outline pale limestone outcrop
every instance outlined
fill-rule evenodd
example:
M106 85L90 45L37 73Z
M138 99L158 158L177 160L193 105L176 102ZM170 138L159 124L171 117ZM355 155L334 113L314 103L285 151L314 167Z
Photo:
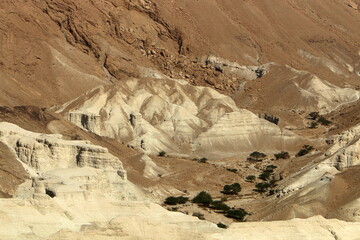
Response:
M328 158L323 162L326 164L332 165L338 169L338 170L342 170L348 168L352 166L360 165L360 125L358 125L334 137L330 140L334 145L323 155Z
M203 61L206 66L209 66L218 71L226 74L235 75L243 78L249 80L253 80L263 76L264 75L266 71L267 65L259 66L261 67L255 66L243 66L238 64L238 63L227 60L219 57L214 56L205 57Z
M185 214L167 211L160 206L147 201L144 193L125 179L126 175L121 176L114 170L112 161L106 161L102 164L97 164L81 167L55 164L53 169L45 169L43 161L38 161L35 165L37 172L32 179L20 185L13 199L0 199L0 239L14 240L19 239L120 239L180 239L206 239L210 240L223 239L257 239L268 238L269 234L275 239L297 239L293 237L294 231L298 233L295 237L303 239L330 239L335 236L339 239L357 239L360 227L359 223L346 223L341 221L327 220L320 217L310 219L286 221L287 222L237 223L232 225L226 230L218 228L216 225ZM73 146L80 141L64 141L58 135L52 136L28 132L12 124L0 123L0 140L10 145L16 139L32 139L39 144L44 142L35 139L46 139L50 142L62 141L62 145ZM147 157L143 155L143 160L147 166L148 174L151 175L160 171ZM60 160L54 154L44 156L50 161ZM32 151L39 151L40 147L34 147ZM95 154L101 155L105 152L99 151ZM43 158L42 154L36 156ZM31 165L31 161L25 162ZM33 166L29 166L29 171Z
M318 216L307 219L295 219L288 221L260 222L238 223L232 224L224 233L212 235L217 239L226 240L253 240L262 239L285 240L291 239L292 240L332 240L336 239L351 240L360 240L360 223L350 223L334 219L328 220Z
M63 140L61 135L53 134L40 134L27 131L13 124L2 122L0 125L0 140L13 150L20 161L34 173L37 172L43 172L59 168L87 167L100 168L111 168L117 171L119 175L124 179L126 179L126 174L120 160L109 153L107 149L102 147L93 145L87 141L73 141Z
M329 210L328 205L330 201L342 201L342 205L339 205L337 210L331 210L333 215L335 214L345 220L360 221L360 214L357 213L360 206L360 202L355 193L353 197L344 199L342 195L332 199L335 195L330 191L340 191L334 189L332 181L339 176L343 175L352 167L360 165L360 124L338 135L332 136L327 142L333 145L323 155L316 158L298 172L289 177L278 186L279 191L277 206L287 214L287 218L291 218L299 216L307 217L316 214L328 214ZM295 203L297 207L290 207ZM339 180L341 183L345 180ZM278 212L274 214L279 214L279 210Z
M322 115L333 111L344 105L357 101L360 97L360 92L350 87L340 87L333 84L309 72L305 71L299 71L289 66L285 66L289 69L294 73L293 77L289 79L287 86L283 86L286 90L288 94L290 93L292 97L291 99L287 99L288 104L292 104L296 105L298 109L309 111L319 111Z
M280 150L295 146L302 139L288 130L282 130L278 126L258 117L250 111L239 109L231 98L221 94L210 88L198 87L168 79L130 79L114 87L109 88L103 87L96 89L73 101L64 105L58 112L67 116L68 120L80 127L100 135L115 138L130 145L143 150L147 153L156 154L161 151L173 154L195 154L211 156L219 156L230 155L257 150L275 149Z

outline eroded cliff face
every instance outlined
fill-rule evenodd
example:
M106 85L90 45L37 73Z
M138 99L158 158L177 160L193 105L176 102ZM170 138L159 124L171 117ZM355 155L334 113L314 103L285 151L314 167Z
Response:
M148 153L156 154L161 151L165 151L171 154L187 154L222 157L249 151L269 149L276 151L282 149L295 149L303 140L298 136L287 130L281 129L276 125L258 117L249 111L238 108L232 99L209 88L195 87L178 80L166 79L131 79L111 88L99 88L64 105L57 111L67 116L68 120L80 127L100 135L118 139Z
M264 208L256 213L257 217L266 220L270 220L289 219L299 217L310 217L317 214L327 217L334 218L338 218L348 221L359 221L360 196L360 192L356 186L358 180L359 162L359 126L356 126L340 134L332 136L327 141L330 145L327 151L323 154L315 158L309 163L297 172L284 180L277 188L277 196L269 199L270 208L274 207L275 210L269 211Z
M121 176L126 180L126 176L121 163L120 160L110 154L107 149L97 146L92 145L90 142L82 141L71 141L63 140L61 135L39 134L24 130L17 126L9 123L2 122L0 125L0 135L1 141L11 148L15 153L18 159L24 164L36 172L43 172L54 169L60 168L83 167L103 168L110 167L114 169L118 169Z

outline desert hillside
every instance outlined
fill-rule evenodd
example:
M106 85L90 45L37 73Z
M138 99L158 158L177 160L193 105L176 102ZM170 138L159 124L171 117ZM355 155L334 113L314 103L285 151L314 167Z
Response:
M360 196L359 185L360 163L360 0L330 0L322 1L300 0L182 0L36 0L2 0L0 4L0 206L0 239L267 239L329 239L360 240Z

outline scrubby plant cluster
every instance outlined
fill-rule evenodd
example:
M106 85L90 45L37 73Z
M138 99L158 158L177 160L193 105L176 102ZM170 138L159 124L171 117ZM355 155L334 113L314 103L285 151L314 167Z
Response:
M256 152L252 152L247 159L249 161L262 161L268 156L264 153L260 153L262 152L254 151Z
M311 151L315 148L309 145L304 145L299 151L296 155L296 157L300 157L306 155L311 152Z
M204 191L203 191L199 193L192 199L192 202L200 205L214 210L219 211L219 213L223 213L226 217L232 218L238 221L244 221L246 216L248 214L244 209L240 208L236 209L237 208L232 208L225 203L221 200L213 200L211 195L208 193ZM237 184L234 185L237 186Z
M170 205L185 204L189 199L189 198L181 196L177 197L172 196L165 198L164 204Z
M319 114L319 112L310 112L307 118L311 120L313 120L310 124L309 128L315 129L313 128L315 128L320 124L324 126L328 126L332 124L332 122Z
M232 183L234 184L226 185L224 186L223 189L222 193L228 195L233 195L238 194L241 190L241 185L238 183Z
M272 188L276 187L277 185L276 183L277 181L274 175L275 171L277 168L277 166L273 165L268 165L262 172L258 177L259 179L263 181L264 182L257 183L255 186L255 191L262 193L264 193L268 191L270 188L269 194L273 193L273 190L271 193Z
M281 152L274 154L274 156L276 159L277 160L282 159L286 159L290 158L290 154L289 153L285 151L281 151Z

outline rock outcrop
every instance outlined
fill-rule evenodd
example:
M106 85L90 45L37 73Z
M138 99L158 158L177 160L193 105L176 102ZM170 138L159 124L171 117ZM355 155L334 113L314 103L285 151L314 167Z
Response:
M117 139L130 145L143 150L148 153L158 154L161 150L174 154L194 154L211 156L232 155L253 150L276 149L278 150L295 147L302 139L288 130L282 130L278 126L260 118L247 110L239 109L231 98L221 94L209 88L197 87L170 79L130 79L114 87L108 88L104 87L98 88L64 105L57 111L67 116L68 120L82 128L100 135Z
M117 170L120 176L124 179L126 179L126 174L123 168L120 160L110 154L107 149L93 145L89 142L85 141L75 141L63 140L61 135L53 134L52 135L35 133L23 129L13 124L2 122L0 125L0 141L6 144L9 148L13 150L18 158L30 172L34 176L38 173L60 168L86 167L101 168L105 169L109 167Z

